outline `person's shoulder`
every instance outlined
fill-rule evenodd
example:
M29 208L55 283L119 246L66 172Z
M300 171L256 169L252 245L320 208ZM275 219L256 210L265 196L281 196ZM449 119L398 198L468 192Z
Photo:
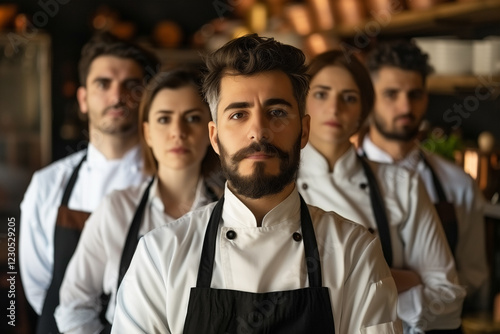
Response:
M54 188L54 189L58 188L59 184L58 183L62 180L66 180L81 160L85 153L85 149L69 155L50 164L42 168L34 173L32 177L31 183L37 185L39 189Z
M317 235L335 235L336 238L344 240L355 238L356 239L361 238L365 243L369 243L375 239L375 236L366 228L362 225L344 217L333 211L327 211L312 205L308 205L309 210Z
M215 206L217 202L213 202L189 212L178 219L158 227L145 234L143 238L146 243L159 246L168 244L173 245L188 245L189 239L199 238L200 234L203 237L214 206Z
M67 173L72 172L81 160L85 154L85 150L79 151L69 155L54 162L50 164L35 172L36 177L41 178L45 178L50 179L62 173Z
M106 201L111 204L116 204L114 205L125 203L138 204L150 182L149 179L138 185L131 186L124 189L115 189L105 196L103 201Z
M447 182L450 186L457 185L455 186L468 185L472 185L471 182L473 181L470 175L465 172L461 167L450 161L434 153L425 152L425 153L429 160L431 165L435 168L437 173L444 177Z

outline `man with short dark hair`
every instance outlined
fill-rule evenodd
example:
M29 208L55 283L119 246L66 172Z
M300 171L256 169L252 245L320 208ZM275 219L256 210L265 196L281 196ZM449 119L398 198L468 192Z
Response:
M370 160L398 165L420 174L429 195L435 205L442 222L450 248L454 256L460 284L466 287L467 295L472 295L485 283L488 273L485 254L484 239L483 199L475 181L460 168L451 162L446 161L435 154L421 150L417 138L419 127L427 110L428 97L425 85L427 76L432 70L428 63L428 57L415 44L403 41L378 45L367 58L367 65L373 80L376 96L369 132L362 140L362 150ZM449 329L444 333L461 333L459 320L461 310L448 300L444 292L440 300L432 301L432 304L440 305L440 312L423 307L398 307L398 314L405 324L408 333L438 329ZM429 297L424 295L422 285L416 285L409 290L399 295L400 305L418 305L417 300Z
M204 93L211 106L214 122L209 123L210 142L219 155L227 181L223 198L218 203L209 205L149 233L142 238L118 293L113 333L402 333L402 328L396 314L397 293L391 274L383 257L379 241L364 228L337 215L305 204L296 189L295 178L300 159L300 149L306 145L309 133L309 116L304 114L308 83L304 55L300 50L268 38L249 35L230 42L207 58L208 73L204 83Z
M96 208L103 196L116 189L123 189L133 185L138 185L144 181L138 135L138 108L144 85L158 70L159 64L155 56L137 46L120 40L108 34L95 35L84 47L79 67L81 85L78 89L77 96L80 109L89 118L89 144L87 149L70 155L36 172L33 176L21 206L20 258L21 274L26 297L33 308L40 316L37 327L37 333L58 333L53 313L59 302L59 289L68 263L74 251L84 224L91 212Z

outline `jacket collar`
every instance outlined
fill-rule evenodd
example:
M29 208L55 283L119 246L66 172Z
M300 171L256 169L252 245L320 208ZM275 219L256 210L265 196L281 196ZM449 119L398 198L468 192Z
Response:
M225 198L222 217L225 226L229 226L242 228L257 228L257 223L255 217L248 207L242 202L236 196L228 187L226 182L224 193L224 198ZM262 223L262 227L270 227L285 223L296 222L300 221L300 198L296 186L291 194L284 200L266 214L263 219Z

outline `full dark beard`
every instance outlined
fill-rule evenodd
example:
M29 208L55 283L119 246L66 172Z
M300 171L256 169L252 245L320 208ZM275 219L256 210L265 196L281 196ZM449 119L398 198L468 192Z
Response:
M420 122L418 122L416 126L412 127L405 127L401 132L391 131L387 130L382 121L381 122L374 113L372 120L376 128L381 135L385 138L391 140L401 141L406 142L414 140L417 135L419 131L419 126Z
M232 156L229 156L217 137L219 148L222 171L233 191L243 196L254 199L263 197L263 196L276 194L280 192L289 184L295 180L300 161L301 138L300 134L293 146L291 152L286 152L269 143L265 142L254 143L248 147L240 150ZM256 162L254 171L251 175L243 176L238 171L239 162L252 152L261 152L278 157L280 161L280 171L278 175L268 175L265 171L266 166L264 162Z

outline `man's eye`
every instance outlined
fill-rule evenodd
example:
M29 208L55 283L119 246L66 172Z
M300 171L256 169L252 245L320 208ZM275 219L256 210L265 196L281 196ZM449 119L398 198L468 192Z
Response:
M285 117L287 116L287 112L281 109L274 109L270 111L270 115L274 117Z
M232 114L231 113L230 119L239 119L243 117L243 113L241 112L237 112Z
M410 91L409 98L411 100L418 100L422 98L424 96L423 91L412 91L411 93Z
M110 84L109 81L103 80L98 80L100 81L96 81L96 84L97 88L101 89L105 89L109 87Z
M170 117L164 116L162 116L158 118L157 121L158 123L162 124L166 124L170 122Z
M384 96L390 99L396 99L397 97L397 91L391 91L393 90L384 92Z
M191 115L187 117L186 116L186 121L189 123L197 123L201 122L201 116L197 115Z

